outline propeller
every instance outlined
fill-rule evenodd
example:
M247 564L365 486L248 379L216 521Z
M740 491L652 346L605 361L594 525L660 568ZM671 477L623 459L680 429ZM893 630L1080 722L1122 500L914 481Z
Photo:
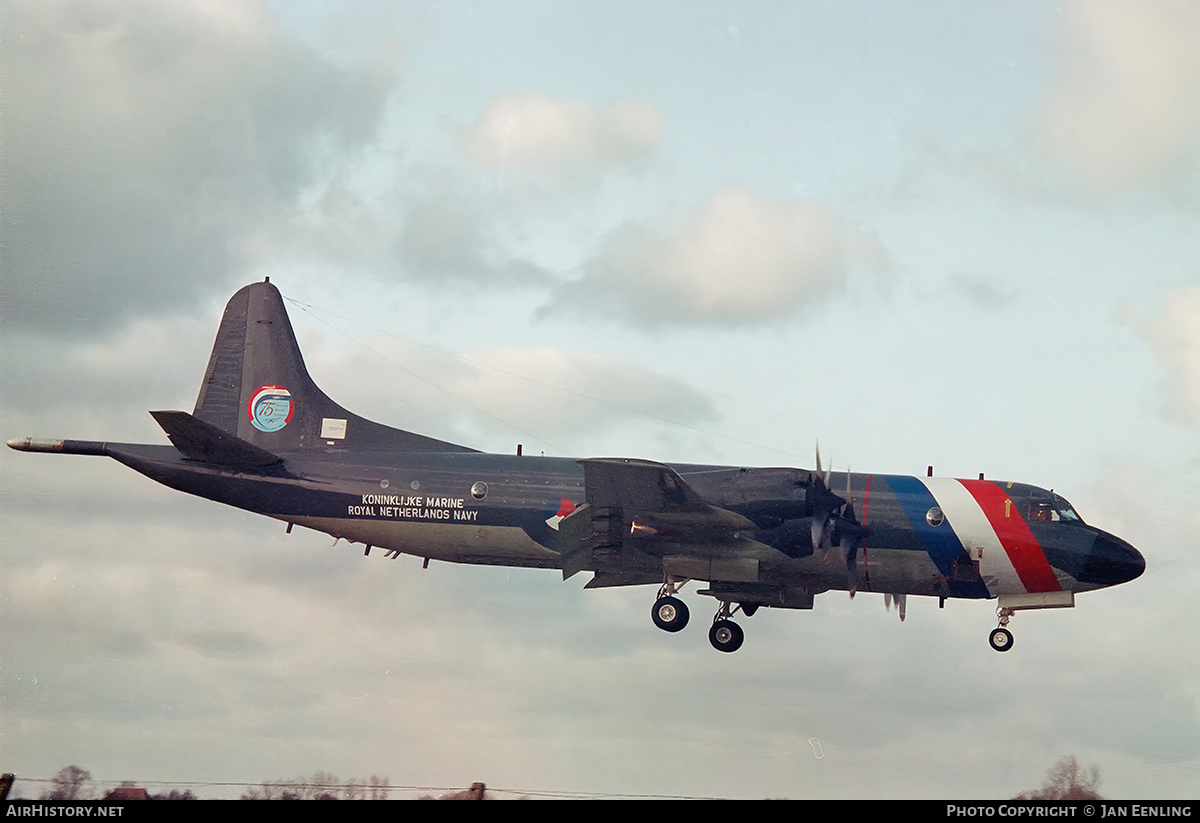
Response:
M863 525L857 516L851 484L851 475L847 471L845 498L833 493L829 488L830 473L823 469L817 442L815 453L816 471L810 474L810 493L813 515L811 533L814 553L820 551L828 561L835 539L838 545L840 557L846 569L847 585L851 598L856 594L858 583L857 550L871 533L871 529ZM906 618L907 594L884 593L885 605L889 612L894 601L901 622Z
M862 525L855 512L854 503L850 485L850 472L846 474L846 495L849 499L842 513L834 522L839 538L839 546L842 558L846 566L848 588L852 598L856 592L858 583L857 562L858 548L866 537L871 533L870 529Z
M831 549L836 510L846 504L846 500L831 492L827 487L828 475L823 474L819 450L819 443L817 443L815 456L816 460L816 472L810 475L813 518L811 530L814 553L821 551L827 558Z
M855 511L851 487L850 472L846 473L846 498L836 495L828 488L829 474L822 471L818 442L816 450L816 471L811 477L813 518L812 523L812 539L814 552L821 551L828 560L835 537L839 548L839 552L847 573L847 585L852 598L856 592L858 583L857 559L858 548L871 531L860 522Z

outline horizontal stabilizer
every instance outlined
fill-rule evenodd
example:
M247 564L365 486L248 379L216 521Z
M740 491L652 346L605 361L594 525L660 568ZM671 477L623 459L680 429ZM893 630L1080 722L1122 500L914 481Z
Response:
M166 433L172 443L184 456L194 460L234 468L262 468L282 462L279 456L256 446L192 415L181 411L151 411L150 413Z

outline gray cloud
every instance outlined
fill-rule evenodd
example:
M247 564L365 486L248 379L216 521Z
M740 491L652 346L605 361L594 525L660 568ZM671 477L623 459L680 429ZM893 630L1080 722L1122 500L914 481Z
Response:
M332 160L358 152L374 133L376 120L395 73L380 63L355 70L334 66L278 29L264 5L237 3L170 3L111 0L89 4L20 2L5 4L5 47L0 57L6 97L4 170L5 254L2 316L6 326L81 331L116 322L119 317L180 302L224 283L241 266L258 224L290 206Z
M513 209L504 196L482 191L470 180L446 171L417 175L398 220L399 229L392 239L392 251L407 277L426 280L449 278L499 286L547 284L549 276L541 267L508 249L503 236L506 225L519 217L520 209Z
M1005 286L1002 278L959 272L950 277L949 286L952 292L959 295L979 309L992 310L1011 305L1016 297L1015 291Z
M384 182L372 181L377 190L369 195L343 177L333 180L294 211L281 213L269 225L265 222L255 241L274 265L289 268L317 264L345 272L371 273L386 281L465 282L505 287L546 284L550 275L541 266L507 249L504 232L528 212L505 195L491 191L467 175L447 166L419 165L394 169L384 161L370 171Z
M580 190L591 190L611 172L638 166L654 156L661 127L658 111L646 101L619 100L605 107L556 99L532 90L495 97L474 123L460 130L453 163L412 159L393 147L384 147L352 175L330 178L293 213L284 214L260 235L265 247L298 260L318 259L335 268L374 271L386 279L457 280L508 287L518 285L545 287L551 283L551 273L517 249L532 224L552 214L557 221L564 209L578 209Z

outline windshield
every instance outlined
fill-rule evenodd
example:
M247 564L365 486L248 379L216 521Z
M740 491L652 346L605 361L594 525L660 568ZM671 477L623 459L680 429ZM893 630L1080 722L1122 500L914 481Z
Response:
M1029 522L1056 522L1060 521L1077 522L1083 522L1068 501L1056 494L1051 493L1051 500L1032 500L1029 505Z
M1054 510L1058 517L1055 519L1060 519L1066 521L1083 522L1071 505L1066 499L1056 494L1052 494Z

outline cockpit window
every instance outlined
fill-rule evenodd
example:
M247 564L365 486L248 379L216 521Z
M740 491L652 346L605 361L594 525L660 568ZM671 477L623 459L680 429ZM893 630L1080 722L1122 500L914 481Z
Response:
M1067 501L1057 494L1051 494L1051 500L1034 500L1030 502L1028 521L1033 522L1082 522L1082 520Z
M1054 493L1053 498L1054 511L1059 516L1056 518L1064 521L1083 522L1070 503L1060 496Z
M1030 503L1028 520L1032 522L1047 522L1059 519L1052 507L1049 503L1036 501Z

